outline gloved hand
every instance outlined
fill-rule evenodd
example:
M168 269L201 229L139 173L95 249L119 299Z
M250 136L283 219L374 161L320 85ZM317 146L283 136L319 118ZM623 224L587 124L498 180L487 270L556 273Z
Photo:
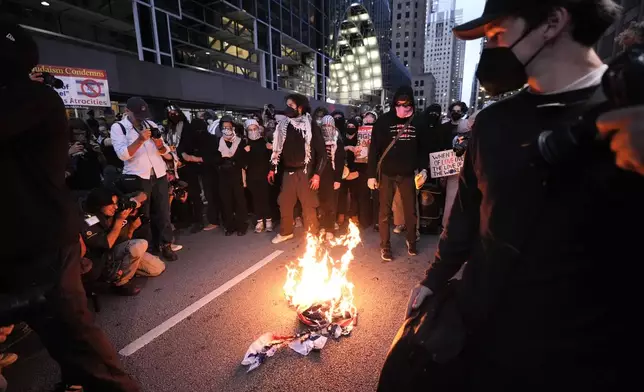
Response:
M418 309L425 299L433 294L432 290L425 286L418 284L412 289L408 303L406 312L405 319L409 318L412 312Z
M417 190L421 189L425 183L427 179L427 172L424 168L422 171L415 176L415 185Z
M368 181L368 186L371 190L375 190L378 188L378 184L375 178L369 178Z

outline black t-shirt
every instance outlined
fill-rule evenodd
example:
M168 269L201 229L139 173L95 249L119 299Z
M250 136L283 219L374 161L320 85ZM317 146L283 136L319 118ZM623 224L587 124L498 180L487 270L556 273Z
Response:
M69 135L65 108L57 92L42 83L27 81L16 81L10 86L0 89L0 121L2 128L0 135L0 164L3 174L4 191L0 193L0 205L4 206L3 221L7 229L3 231L3 247L0 263L18 263L26 268L34 256L49 253L77 242L80 224L76 210L65 182L65 173L68 161Z
M459 191L435 259L423 283L434 290L439 289L467 262L462 279L461 305L467 322L477 333L484 350L495 360L507 365L512 361L537 364L554 356L568 360L581 352L604 352L595 359L612 361L612 350L621 346L614 341L636 308L634 286L623 283L623 275L630 273L632 260L637 264L642 258L641 249L632 245L641 242L641 223L644 219L644 177L618 169L607 142L599 142L564 164L548 166L539 158L534 144L543 130L562 131L561 124L573 123L579 114L579 107L561 106L587 102L596 91L596 87L558 94L537 95L525 91L491 106L478 114L460 177ZM627 312L618 312L618 305L631 310Z
M257 140L249 140L248 144L250 147L250 151L247 155L248 165L246 171L246 175L248 180L266 181L267 176L270 169L270 151L266 147L266 142L264 138L261 138Z
M296 129L291 125L289 124L283 146L281 161L285 170L295 170L304 168L305 164L305 140L302 132Z

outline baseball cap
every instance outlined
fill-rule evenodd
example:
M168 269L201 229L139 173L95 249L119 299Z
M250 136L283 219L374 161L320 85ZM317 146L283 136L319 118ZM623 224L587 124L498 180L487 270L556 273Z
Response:
M30 34L23 28L17 24L5 19L0 19L0 62L4 64L3 70L8 65L14 72L24 73L25 77L38 63L39 59L38 46Z
M556 1L548 0L487 0L481 17L455 27L453 31L456 37L463 40L472 40L481 38L485 36L485 28L488 24L504 17L509 16L518 11L526 9L545 2L556 3ZM558 3L565 4L563 0Z
M128 99L126 104L126 108L130 111L136 120L144 120L150 117L149 108L147 103L140 97L132 97Z

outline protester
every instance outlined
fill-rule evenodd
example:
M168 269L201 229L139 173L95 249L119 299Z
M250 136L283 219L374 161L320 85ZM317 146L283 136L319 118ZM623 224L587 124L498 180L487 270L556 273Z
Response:
M281 220L280 232L271 242L277 244L293 238L293 214L295 205L298 199L301 203L305 227L307 231L317 235L319 229L316 209L319 204L316 192L320 185L320 175L326 165L327 157L324 141L320 130L311 118L309 101L305 96L298 94L290 94L286 100L287 107L285 111L286 118L279 122L275 131L271 158L272 168L268 175L268 183L274 183L279 164L283 171L282 186L278 201L280 206Z
M218 175L221 204L221 210L224 222L225 232L226 237L232 235L236 232L238 236L242 236L247 233L248 225L247 221L248 215L243 183L242 170L247 164L247 154L248 154L246 142L235 133L235 125L232 118L228 116L224 116L220 121L223 136L218 143L219 160L218 165L219 171Z
M327 239L331 239L335 236L335 231L337 212L338 194L341 184L343 172L345 165L345 155L344 146L340 138L332 116L328 115L321 119L322 129L322 134L325 144L327 156L327 161L325 166L320 175L320 187L318 191L320 206L320 227L326 234Z
M102 181L101 175L106 164L106 160L99 145L94 138L88 126L83 120L76 118L70 118L69 123L70 146L68 152L70 158L69 163L68 175L66 179L66 183L71 190L78 191L88 191L100 185Z
M360 223L364 227L370 225L371 217L371 210L369 190L367 184L367 163L356 163L356 154L360 155L362 147L358 146L357 125L354 121L348 121L346 128L346 132L343 142L346 155L346 164L350 174L342 182L339 195L338 208L338 225L344 225L346 217L353 219L356 224Z
M185 165L180 171L180 179L188 183L188 201L192 207L193 227L191 231L195 233L202 230L209 231L216 229L219 225L220 205L219 188L217 168L218 148L218 141L216 137L208 132L206 122L200 119L193 119L189 132L185 134L183 140L178 149L178 153ZM207 218L208 224L204 226L203 217L202 184L205 197L208 204L207 211Z
M220 139L221 135L221 129L219 125L219 121L218 117L213 110L206 110L203 115L203 119L208 125L208 130L207 128L208 133L215 136Z
M421 132L422 122L420 115L416 117L412 87L404 86L397 90L392 102L396 109L387 113L377 121L373 129L368 161L368 184L370 189L379 189L380 197L380 209L379 213L381 257L384 261L392 261L393 257L391 249L389 224L395 190L399 189L402 197L405 220L407 227L407 242L408 254L412 256L417 255L416 238L416 195L414 179L416 169L426 178L429 157L426 150L425 133Z
M624 281L623 261L642 259L639 248L621 245L641 242L641 232L632 228L644 215L644 177L617 167L609 143L618 151L633 151L627 138L576 146L560 162L546 163L538 148L538 139L545 130L557 130L574 122L592 106L606 67L592 48L606 30L619 16L619 7L611 0L501 2L489 0L482 17L454 29L457 38L476 39L486 35L489 40L479 63L477 75L483 87L493 96L527 86L522 91L481 111L477 116L461 173L458 194L436 255L422 284L413 289L407 311L418 308L429 295L443 293L449 279L465 265L460 283L452 293L465 328L451 330L465 340L458 350L463 354L449 362L438 365L428 358L417 384L433 390L489 390L502 385L507 390L617 390L634 378L632 372L620 360L626 347L638 336L623 326L635 323L635 313L623 310L637 308L636 284ZM625 125L635 119L623 111L606 115ZM598 124L602 124L613 124L604 117ZM392 385L400 385L400 379L391 379ZM623 132L629 128L617 126Z
M248 165L246 169L246 173L247 185L251 195L254 213L257 221L255 228L255 233L260 233L264 231L269 232L273 232L273 223L269 203L269 185L266 180L267 175L270 170L270 157L271 153L261 132L259 124L256 120L249 119L245 122L246 136L248 139Z
M319 127L322 127L322 119L329 114L328 110L324 107L320 107L316 108L313 115L313 119Z
M635 45L639 45L644 44L644 21L633 21L616 39L617 43L621 45L625 50Z
M123 174L125 178L123 182L132 188L124 191L129 192L142 190L148 197L148 201L142 206L142 215L150 217L153 230L147 230L146 238L154 255L160 247L162 257L169 261L178 261L178 256L172 249L173 234L170 217L170 207L168 202L169 186L164 159L171 160L170 149L159 135L152 135L152 130L160 133L155 123L149 120L150 114L147 103L141 97L133 97L127 100L126 109L126 114L123 119L112 126L110 134L115 151L124 164ZM150 215L150 210L154 211L154 215Z
M27 307L23 318L37 334L49 353L61 366L62 387L81 385L89 390L103 390L129 392L139 391L139 387L124 371L113 348L103 333L94 323L87 307L86 294L81 283L79 231L80 223L64 179L69 147L69 129L64 105L57 91L42 83L30 80L29 73L39 62L37 45L31 36L16 24L0 21L0 122L4 125L0 137L0 165L4 170L3 182L8 191L2 193L0 200L5 207L3 222L9 230L3 230L2 269L0 276L0 291L2 297L25 298L25 289L36 290L45 295L45 300L37 311ZM35 243L34 230L42 233Z
M343 112L338 110L331 112L331 116L333 116L335 123L335 125L341 137L344 137L346 130L347 121Z

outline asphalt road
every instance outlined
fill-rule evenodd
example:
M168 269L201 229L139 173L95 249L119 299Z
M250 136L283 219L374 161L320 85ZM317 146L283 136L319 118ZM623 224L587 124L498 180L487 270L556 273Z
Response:
M363 242L354 252L356 258L350 267L349 278L355 285L355 300L359 313L359 322L351 336L335 341L330 340L321 352L304 357L287 348L282 349L259 368L248 374L240 363L249 345L264 332L289 334L300 328L293 310L288 307L281 291L286 272L284 266L304 252L304 235L300 231L294 240L275 246L270 243L270 234L249 234L244 237L224 237L220 230L181 237L179 242L184 245L179 261L170 263L162 276L147 280L143 292L135 298L101 297L102 311L97 314L97 320L117 349L121 349L277 250L285 251L266 265L131 355L121 358L128 372L139 381L144 391L214 391L374 391L380 370L391 342L401 323L409 291L422 277L428 261L436 248L437 236L423 236L419 245L420 254L414 258L407 256L403 236L392 234L395 261L385 264L380 261L377 234L370 230L362 232ZM21 358L15 365L4 370L11 392L49 391L59 379L58 368L33 336L21 345Z

